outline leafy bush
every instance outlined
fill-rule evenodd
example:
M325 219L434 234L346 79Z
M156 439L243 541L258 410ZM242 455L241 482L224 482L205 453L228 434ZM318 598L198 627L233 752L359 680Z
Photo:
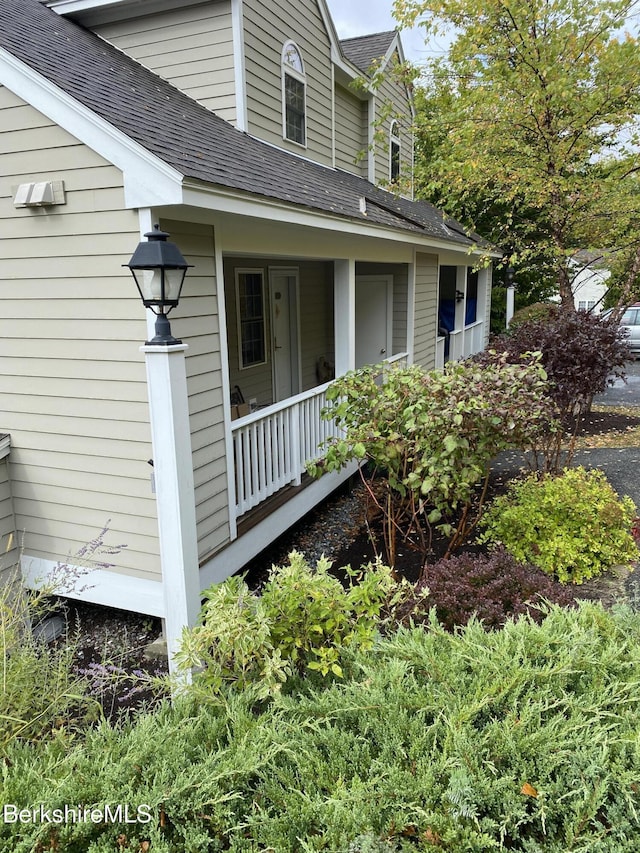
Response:
M574 596L564 587L550 578L540 568L520 563L502 547L498 547L490 555L466 553L426 565L415 590L416 599L407 601L395 615L407 621L409 616L414 624L428 624L431 618L429 608L434 608L439 622L449 631L465 624L474 616L481 621L485 628L496 629L504 625L507 619L526 614L536 621L541 621L545 612L540 607L545 602L568 606L575 603Z
M73 674L75 645L71 642L53 648L35 634L32 627L48 617L51 607L50 589L34 593L24 590L19 579L15 578L0 586L0 751L14 739L35 740L75 726L89 714L96 710L88 696L86 681Z
M573 611L552 607L541 626L524 617L488 634L476 621L452 635L434 621L428 629L401 630L368 651L347 649L347 677L318 686L305 682L297 695L277 695L269 705L256 708L254 692L223 692L217 705L182 701L117 728L104 724L89 732L85 740L66 749L57 743L11 744L0 781L2 803L49 810L71 804L129 804L133 818L139 806L148 805L149 823L0 824L0 849L23 853L36 849L83 853L210 851L304 853L471 851L483 853L500 849L524 853L637 853L640 830L640 750L636 747L640 702L640 615L583 603Z
M370 367L346 374L329 386L327 397L329 404L322 417L334 420L341 429L341 437L329 440L324 458L309 467L314 475L342 468L351 458L370 462L368 469L360 468L367 488L383 516L387 563L395 565L397 535L426 555L431 547L432 525L437 524L451 537L451 549L457 547L469 534L475 523L471 502L486 487L491 459L503 448L529 448L553 418L554 406L547 396L545 372L533 357L527 364L508 364L505 357L484 367L471 363L449 363L443 371L424 372L420 367ZM376 477L382 484L382 494L375 487Z
M631 355L620 326L585 311L575 312L549 306L545 316L521 322L491 341L491 351L473 356L479 364L488 364L506 352L509 362L520 363L524 353L540 352L542 364L550 382L550 392L566 425L573 426L578 416L589 409L594 395L603 392L616 378L624 376L624 365Z
M268 580L259 595L251 591L242 578L236 576L209 588L204 594L205 601L198 625L183 632L181 648L175 660L182 669L200 668L195 682L207 692L218 694L224 685L233 685L239 689L255 683L260 699L276 692L292 673L303 674L308 670L341 676L340 660L344 649L350 646L366 648L371 646L380 614L394 586L390 570L379 563L365 567L359 573L347 568L341 570L347 577L346 587L329 572L331 563L323 557L312 570L301 553L293 551L287 565L272 568Z
M521 307L515 311L506 332L507 335L512 335L517 327L525 322L536 321L548 322L551 317L559 310L558 306L552 303L546 302L538 302ZM501 334L505 331L502 329Z
M482 542L501 543L521 562L530 562L564 582L580 583L618 564L630 562L638 557L638 550L631 533L631 526L636 513L635 505L629 497L619 498L601 470L565 469L562 475L556 477L534 474L522 480L511 483L506 494L498 497L491 503L479 524L485 530L478 539Z

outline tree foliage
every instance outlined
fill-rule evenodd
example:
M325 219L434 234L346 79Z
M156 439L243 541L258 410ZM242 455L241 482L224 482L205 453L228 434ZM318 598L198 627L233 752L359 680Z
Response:
M535 290L534 299L545 295L544 290L558 290L564 306L573 307L571 259L581 247L619 250L629 269L635 258L640 206L638 199L637 115L640 107L640 76L637 63L638 39L623 31L640 6L637 0L603 0L594 4L577 0L396 0L393 11L403 27L420 20L428 35L452 27L455 35L447 56L430 64L427 88L418 94L416 183L419 193L502 247L517 269L520 286Z

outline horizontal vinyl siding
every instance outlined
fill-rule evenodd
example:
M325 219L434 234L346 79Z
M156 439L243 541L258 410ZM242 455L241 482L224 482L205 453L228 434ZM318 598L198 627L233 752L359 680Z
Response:
M434 368L435 364L436 323L437 317L438 283L438 261L437 256L417 253L416 260L415 303L414 354L414 362L429 370Z
M377 131L382 140L375 145L375 183L384 185L390 178L390 155L389 144L392 120L397 120L400 126L401 182L402 195L410 196L412 191L413 137L411 130L412 120L410 106L405 87L394 75L394 63L393 58L387 66L384 79L376 94L376 120L379 124Z
M332 71L330 43L315 0L306 0L293 4L277 0L267 4L259 0L244 0L245 57L247 89L248 130L253 135L324 164L332 166ZM301 52L304 64L306 80L307 145L303 147L283 139L281 54L284 43L293 40Z
M94 28L101 36L196 100L231 123L236 123L236 108L231 4L227 1L209 3L131 19Z
M145 314L128 271L122 269L139 240L137 213L125 210L121 172L4 89L0 89L0 328L0 431L11 433L11 478L16 525L24 539L25 555L67 562L108 523L107 543L127 546L120 553L106 557L115 570L152 579L159 578L156 510L150 482L151 449L145 366L139 347L147 335ZM19 183L42 180L64 180L67 203L47 209L15 209L12 189Z
M214 235L212 226L162 220L161 227L167 230L193 268L188 271L180 304L171 314L172 330L176 337L187 342L186 364L195 488L196 513L199 556L201 560L218 550L229 541L228 488L226 466L226 451L223 410L221 355L218 298L214 253Z
M394 277L393 320L393 338L392 345L394 354L407 351L407 320L408 298L408 279L406 267L402 273Z
M10 472L8 458L0 458L0 586L9 579L18 559L17 538L15 534L15 525L10 478Z
M335 93L335 166L362 177L367 177L367 155L368 135L367 131L368 111L368 101L363 101L341 86L336 86Z

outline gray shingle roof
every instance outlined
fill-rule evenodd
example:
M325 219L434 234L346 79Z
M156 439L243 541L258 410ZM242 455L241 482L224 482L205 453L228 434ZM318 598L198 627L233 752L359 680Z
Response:
M446 226L442 213L426 202L412 202L383 191L357 176L318 165L264 143L240 131L102 39L68 19L61 17L36 0L0 0L0 46L186 177L231 190L331 214L469 246L471 242L450 219ZM367 198L367 214L361 214L361 197Z
M385 56L392 42L397 34L394 30L339 41L340 46L346 58L364 72L368 72L374 62Z

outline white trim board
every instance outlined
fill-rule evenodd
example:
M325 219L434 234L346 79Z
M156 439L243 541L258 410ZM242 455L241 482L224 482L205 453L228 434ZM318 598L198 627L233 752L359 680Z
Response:
M100 569L91 570L81 566L69 565L68 576L77 578L70 587L59 594L72 599L102 605L162 618L166 617L162 582L137 577ZM36 589L44 585L60 564L53 561L27 554L23 554L20 561L23 580L28 588Z

